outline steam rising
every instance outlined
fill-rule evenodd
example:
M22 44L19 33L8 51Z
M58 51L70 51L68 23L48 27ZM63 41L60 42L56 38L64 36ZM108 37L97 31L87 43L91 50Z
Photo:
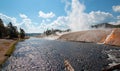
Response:
M107 12L95 11L91 11L90 13L86 13L84 12L85 10L85 5L79 2L81 1L77 0L72 0L71 5L70 2L68 0L64 2L66 2L65 10L68 16L67 15L68 19L68 25L73 31L84 30L89 29L91 25L100 23L109 22L109 19L110 21L113 17L112 14L111 14ZM72 8L70 9L72 10L68 10L69 8L68 7Z
M77 0L72 0L71 9L72 9L70 13L68 14L69 20L70 25L69 23L70 28L72 28L72 30L77 31L75 30L80 30L88 28L88 26L86 22L85 17L86 16L84 12L85 8L86 7Z

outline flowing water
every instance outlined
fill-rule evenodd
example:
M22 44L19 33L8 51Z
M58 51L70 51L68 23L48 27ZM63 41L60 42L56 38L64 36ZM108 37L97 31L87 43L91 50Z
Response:
M53 40L48 40L36 38L31 38L21 42L20 42L16 45L16 49L14 53L12 55L6 62L3 66L2 71L67 71L65 67L64 61L66 60L69 61L70 65L74 68L75 71L100 71L104 68L110 65L112 65L116 63L120 63L120 47L118 47L106 45L91 43L69 42L65 41Z

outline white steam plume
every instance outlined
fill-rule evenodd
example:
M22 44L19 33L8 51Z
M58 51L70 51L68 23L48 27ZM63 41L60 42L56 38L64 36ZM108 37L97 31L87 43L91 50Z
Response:
M96 11L92 11L88 13L83 12L86 10L84 9L86 9L84 4L80 3L80 1L78 0L73 0L70 2L67 0L63 2L65 2L66 3L65 10L67 14L68 20L68 26L74 31L84 30L89 29L92 24L96 24L100 23L109 22L109 20L113 18L112 14L111 14L107 12ZM71 8L70 10L68 9ZM67 8L68 7L70 8Z

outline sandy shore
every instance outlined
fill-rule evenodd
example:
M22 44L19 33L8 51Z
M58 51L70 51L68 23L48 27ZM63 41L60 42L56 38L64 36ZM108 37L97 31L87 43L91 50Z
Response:
M17 41L18 40L12 40L4 39L0 39L0 67L2 65L9 56L12 51L11 50L11 49L13 46Z

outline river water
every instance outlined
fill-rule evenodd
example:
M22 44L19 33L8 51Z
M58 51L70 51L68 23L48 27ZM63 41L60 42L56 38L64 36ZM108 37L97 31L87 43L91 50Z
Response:
M118 47L106 45L91 43L69 42L65 41L53 40L48 40L37 38L31 38L21 42L20 42L16 45L16 49L14 53L12 55L6 62L3 66L2 71L67 71L65 67L64 62L65 60L69 61L70 65L74 68L75 71L100 71L104 68L110 65L117 64L115 63L120 63L120 47Z

